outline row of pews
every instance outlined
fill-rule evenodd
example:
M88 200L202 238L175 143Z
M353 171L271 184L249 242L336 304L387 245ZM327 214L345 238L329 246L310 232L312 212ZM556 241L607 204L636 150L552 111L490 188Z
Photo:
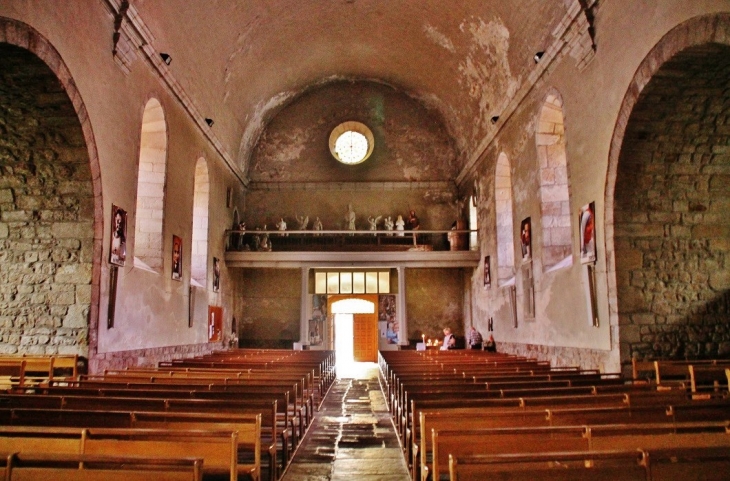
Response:
M567 480L717 480L730 479L730 399L728 395L729 367L720 362L652 363L658 375L626 380L620 376L577 367L557 368L533 359L474 350L450 351L384 351L379 354L381 381L413 481L442 480L462 481L492 479ZM704 373L702 377L691 378L692 371ZM665 381L657 383L656 377L665 373Z
M276 481L281 477L334 378L334 351L304 351L236 349L194 358L163 362L154 368L131 368L101 373L49 378L42 382L15 384L0 393L0 452L4 453L5 479L64 479L85 480L108 479L243 479Z

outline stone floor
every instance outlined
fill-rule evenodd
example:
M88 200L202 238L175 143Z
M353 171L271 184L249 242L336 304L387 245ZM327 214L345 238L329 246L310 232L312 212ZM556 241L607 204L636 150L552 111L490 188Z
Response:
M379 386L377 365L373 363L358 363L346 370L338 369L338 378L331 388L284 476L282 481L349 481L354 479L365 481L406 481L410 478L382 391Z

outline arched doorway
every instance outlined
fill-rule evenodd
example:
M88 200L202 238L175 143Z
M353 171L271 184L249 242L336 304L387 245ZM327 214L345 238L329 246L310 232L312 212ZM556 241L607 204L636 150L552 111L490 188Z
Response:
M377 295L363 295L329 295L328 300L328 311L333 315L334 333L334 343L338 361L377 362L378 340L378 320L376 308L378 299Z

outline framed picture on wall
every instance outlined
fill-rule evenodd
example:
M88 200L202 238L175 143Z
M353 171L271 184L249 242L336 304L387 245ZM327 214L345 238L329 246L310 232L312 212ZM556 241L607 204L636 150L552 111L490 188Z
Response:
M531 247L531 219L532 218L528 217L521 222L520 234L521 248L522 258L523 262L527 262L531 261L531 256L532 252Z
M490 256L485 256L484 261L484 285L487 289L491 288L491 273L490 260Z
M171 276L173 280L182 281L182 240L179 236L173 235L172 246L172 272Z
M126 258L127 217L127 212L123 209L113 204L112 203L110 254L110 264L118 266L124 266Z
M220 288L220 259L213 256L213 288L214 292L218 292Z
M595 235L595 201L581 207L578 220L580 245L580 255L581 263L595 263L597 258Z

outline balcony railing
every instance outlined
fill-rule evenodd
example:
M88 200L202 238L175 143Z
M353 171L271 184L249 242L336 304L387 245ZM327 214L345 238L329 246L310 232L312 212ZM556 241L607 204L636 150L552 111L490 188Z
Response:
M469 250L470 245L477 246L477 231L463 230L421 230L413 231L365 230L307 230L303 231L295 230L284 231L274 230L230 230L226 232L227 238L226 248L228 252L315 252L320 251L343 252L400 251L460 251Z

